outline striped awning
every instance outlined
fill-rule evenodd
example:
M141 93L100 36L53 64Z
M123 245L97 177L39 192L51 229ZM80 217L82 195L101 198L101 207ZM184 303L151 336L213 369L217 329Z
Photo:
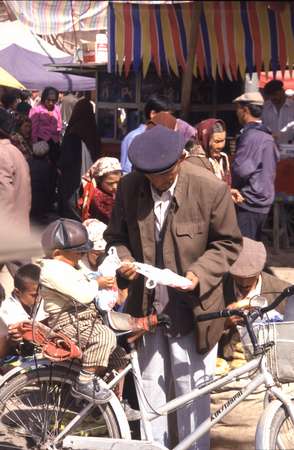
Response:
M108 1L93 1L47 0L3 0L6 6L23 24L27 26L36 34L44 36L49 35L55 35L71 31L105 30L107 22L107 11Z
M200 28L195 48L195 61L193 71L195 76L216 78L217 72L222 79L225 75L231 80L238 79L238 71L243 78L246 73L252 74L253 72L285 70L287 65L292 68L294 60L294 6L292 2L238 1L202 1L200 7L199 20L197 24ZM122 2L109 2L108 11L108 71L128 74L131 68L137 72L142 68L144 77L153 62L160 77L163 72L172 72L178 76L181 69L185 70L187 62L192 12L192 8L199 7L199 2L154 4Z

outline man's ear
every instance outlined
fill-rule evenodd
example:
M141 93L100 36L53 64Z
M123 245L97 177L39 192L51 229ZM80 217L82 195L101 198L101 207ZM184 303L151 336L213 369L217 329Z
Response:
M14 288L13 293L19 298L20 297L22 293L18 288Z
M179 163L183 162L186 158L187 157L187 153L186 150L183 150L183 152L179 160L178 159Z

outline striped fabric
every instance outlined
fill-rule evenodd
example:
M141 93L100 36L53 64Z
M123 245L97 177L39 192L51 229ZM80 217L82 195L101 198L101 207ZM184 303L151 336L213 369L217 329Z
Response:
M85 31L106 29L107 21L107 13L108 1L83 1L53 0L5 0L4 3L15 15L21 22L31 28L34 33L40 35L53 35L75 30L78 31Z
M225 74L230 80L238 79L238 71L243 78L246 73L274 70L285 70L287 64L292 64L294 59L294 7L290 2L234 1L204 1L202 5L199 27L200 31L195 50L195 58L194 75L199 74L202 79L206 76L215 78L217 71L222 79ZM131 67L137 72L142 68L144 77L152 61L158 74L171 71L179 77L180 69L184 70L186 65L191 24L192 9L196 2L174 3L175 4L118 3L112 0L109 4L108 13L109 60L109 71L121 73L122 68L127 76Z
M124 71L127 76L131 69L138 73L141 69L145 77L151 62L155 65L158 74L171 71L178 76L186 67L191 25L192 9L197 2L154 3L142 2L43 0L4 0L5 4L21 22L30 27L37 35L56 35L69 31L108 30L108 71L114 73ZM195 64L193 70L195 75L216 77L217 71L221 78L225 75L232 80L237 79L239 72L244 78L245 72L249 73L280 69L284 71L287 64L290 68L294 62L294 2L234 1L201 1L200 31L195 50Z

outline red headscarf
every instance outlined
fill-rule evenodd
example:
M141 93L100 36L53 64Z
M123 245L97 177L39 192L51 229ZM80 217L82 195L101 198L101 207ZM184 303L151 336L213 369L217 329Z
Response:
M209 157L209 152L210 150L209 145L214 131L213 129L216 123L220 123L225 131L226 131L226 127L224 122L220 119L216 119L212 118L211 119L207 119L202 121L198 124L195 126L197 134L196 135L198 144L201 145L207 156Z

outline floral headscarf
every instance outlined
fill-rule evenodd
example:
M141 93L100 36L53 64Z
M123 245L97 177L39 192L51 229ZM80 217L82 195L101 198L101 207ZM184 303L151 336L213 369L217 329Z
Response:
M93 177L98 178L99 178L109 173L117 171L122 171L121 165L118 159L113 157L102 157L97 160L91 167L88 172L91 178Z

